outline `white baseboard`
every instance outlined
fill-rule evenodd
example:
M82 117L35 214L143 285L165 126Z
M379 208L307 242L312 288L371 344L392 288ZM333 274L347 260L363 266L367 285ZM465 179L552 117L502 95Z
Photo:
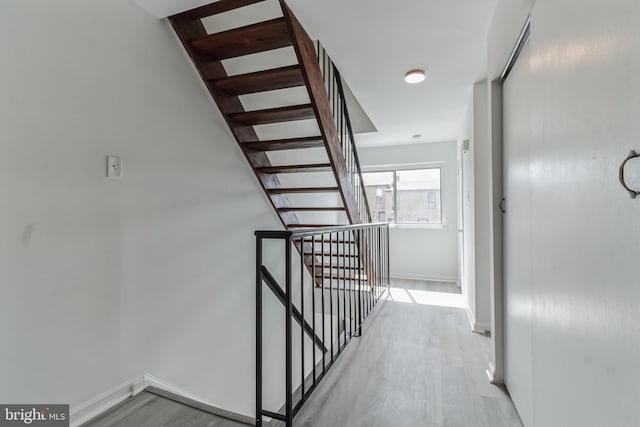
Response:
M128 398L137 394L147 386L144 381L144 376L139 376L126 381L121 384L110 389L79 405L75 405L70 408L70 427L76 427L86 422L116 405L122 402Z
M177 401L187 405L192 406L210 413L226 418L246 424L255 425L255 418L250 416L239 414L216 407L205 402L205 400L198 397L165 381L151 375L152 374L145 373L144 377L146 385L153 388L149 391Z
M490 383L496 385L504 385L504 381L500 379L496 378L495 372L496 372L494 364L491 361L486 371Z
M467 305L465 308L472 332L483 334L488 334L491 332L491 328L490 324L480 323L476 322L475 316L469 306Z
M194 395L148 373L145 373L141 376L133 378L81 404L70 407L70 427L76 427L92 419L129 398L136 395L149 387L153 388L154 393L220 416L248 424L255 424L254 418L224 410L213 406Z
M412 275L392 274L391 279L397 278L395 279L417 280L432 281L441 282L456 283L457 285L458 280L456 277L444 276L430 276Z

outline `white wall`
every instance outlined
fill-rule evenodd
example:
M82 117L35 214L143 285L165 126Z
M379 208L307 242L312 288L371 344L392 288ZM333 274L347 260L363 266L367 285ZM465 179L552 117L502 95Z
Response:
M462 215L460 227L463 235L463 250L462 273L461 287L466 299L470 320L475 324L475 246L474 179L473 122L474 107L473 98L473 92L472 90L469 99L469 103L462 127L458 142L459 149L462 153L461 160L462 172ZM468 150L464 151L464 140L468 140Z
M170 30L129 0L63 0L54 2L7 0L0 7L0 53L3 59L0 105L0 261L0 341L3 346L0 367L0 402L56 402L77 404L146 371L220 407L253 416L254 362L254 229L280 227L276 217L242 155ZM108 181L104 179L106 154L120 155L124 161L124 181Z
M491 171L489 160L490 152L488 101L487 84L485 80L474 84L467 116L463 122L462 131L457 144L462 145L465 139L469 139L469 150L462 153L463 197L463 215L462 224L464 244L463 268L464 270L462 288L466 298L469 321L472 329L479 331L491 331L490 277L489 263L491 259L490 253L491 235L490 213Z
M530 221L512 217L516 230L529 238L530 259L521 261L530 266L530 277L523 276L530 291L506 309L506 324L517 325L518 320L530 318L530 358L515 359L508 367L506 380L529 378L530 403L514 395L515 406L525 414L526 427L588 427L611 426L629 427L638 425L637 406L640 396L640 339L638 333L640 298L637 267L640 263L640 203L630 198L617 182L617 168L631 149L638 149L640 102L640 47L640 3L633 1L537 0L533 8L529 60L522 64L530 102L516 110L505 110L506 115L520 113L519 140L527 144L521 162L506 166L518 168L518 179L511 182L530 208ZM509 34L513 44L526 15L524 2L499 1L490 37L489 58L506 58L500 51L505 43L501 38ZM640 185L636 163L628 168L635 187ZM506 296L515 282L505 277ZM507 340L505 344L508 352L517 343ZM507 201L507 215L516 208ZM489 63L490 70L499 69L497 64Z
M393 277L402 277L452 281L458 282L457 227L457 166L455 141L439 143L417 144L388 147L366 148L359 148L360 160L363 168L398 167L444 162L442 187L443 191L443 210L445 221L443 227L420 227L402 226L392 227L390 231L390 272Z

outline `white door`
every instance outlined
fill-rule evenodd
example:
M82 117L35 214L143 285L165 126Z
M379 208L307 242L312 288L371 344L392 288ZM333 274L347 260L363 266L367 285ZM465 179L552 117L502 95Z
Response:
M457 166L457 198L458 202L457 223L458 263L458 287L462 288L464 281L464 232L463 228L464 218L463 182L464 178L463 162L464 150L464 142L458 145Z
M532 426L532 337L531 240L530 153L531 141L529 124L531 96L531 77L529 71L530 51L528 45L521 54L504 84L503 91L503 121L504 131L503 160L504 164L503 183L505 201L504 228L504 310L505 322L504 326L505 342L505 381L513 400L517 402L519 414L526 426Z
M505 265L505 370L507 386L526 427L631 427L640 425L638 414L640 394L640 198L633 201L618 183L618 168L631 149L640 149L640 0L536 0L532 13L531 41L504 85L504 184L507 210L504 223ZM640 188L640 160L635 160L626 167L630 185Z

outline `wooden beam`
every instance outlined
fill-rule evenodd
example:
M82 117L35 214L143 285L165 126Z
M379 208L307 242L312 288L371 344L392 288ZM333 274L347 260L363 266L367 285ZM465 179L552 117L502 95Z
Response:
M262 2L266 0L220 0L213 3L199 7L174 15L168 19L179 17L188 21L201 19L210 16L222 13L253 4Z
M316 116L319 128L323 137L328 156L333 168L334 173L350 223L355 224L361 223L360 217L351 181L340 143L338 133L321 71L313 42L284 0L279 0L292 38L293 45L305 79L310 100Z

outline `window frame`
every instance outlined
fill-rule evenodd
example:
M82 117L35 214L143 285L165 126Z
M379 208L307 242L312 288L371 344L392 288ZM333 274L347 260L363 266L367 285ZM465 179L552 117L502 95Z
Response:
M445 188L444 184L445 166L445 162L433 162L429 163L424 163L393 165L374 166L362 167L363 174L373 172L388 172L393 173L393 222L389 222L391 227L400 228L446 228L445 201ZM398 202L397 179L397 172L401 171L422 170L428 169L439 169L440 175L440 217L441 221L438 223L428 223L410 222L398 223Z

